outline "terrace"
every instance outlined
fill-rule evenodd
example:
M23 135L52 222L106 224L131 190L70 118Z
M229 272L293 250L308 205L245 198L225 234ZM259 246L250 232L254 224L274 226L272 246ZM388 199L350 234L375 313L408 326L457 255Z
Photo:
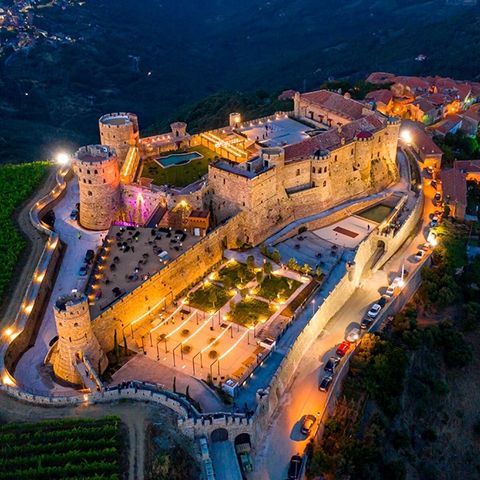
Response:
M93 269L92 283L89 295L93 317L97 315L115 300L124 294L133 290L150 277L162 269L167 264L179 256L201 239L180 230L174 230L167 228L142 228L113 226L106 237L103 248Z
M190 375L205 379L211 378L215 383L222 382L228 377L240 382L268 353L270 349L260 345L265 338L262 331L280 315L280 304L287 304L299 294L309 283L299 275L290 273L297 278L284 277L281 271L273 272L266 266L263 271L251 262L247 265L230 260L191 290L187 296L178 303L152 313L149 319L143 322L133 321L123 329L136 351L142 351L149 357L170 368L179 369Z

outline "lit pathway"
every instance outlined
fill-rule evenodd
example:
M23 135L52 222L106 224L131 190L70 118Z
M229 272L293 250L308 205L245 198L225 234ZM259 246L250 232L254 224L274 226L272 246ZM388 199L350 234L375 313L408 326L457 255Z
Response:
M95 249L100 245L101 239L106 232L89 232L82 229L68 217L78 201L78 185L76 181L71 181L68 185L66 195L54 209L56 217L55 229L59 234L62 241L67 245L61 266L34 346L30 349L20 358L15 371L16 381L27 390L37 393L47 394L53 391L57 393L74 391L53 383L43 363L45 357L48 351L50 341L57 335L53 312L53 304L59 296L70 293L73 288L77 288L79 280L78 271L82 264L86 249ZM76 235L81 232L81 239Z

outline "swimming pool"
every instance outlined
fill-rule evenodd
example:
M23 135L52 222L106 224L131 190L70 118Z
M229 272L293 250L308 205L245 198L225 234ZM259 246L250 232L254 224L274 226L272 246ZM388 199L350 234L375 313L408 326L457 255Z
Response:
M203 157L204 156L197 152L188 152L190 153L172 154L167 156L161 157L155 160L158 163L164 168L186 164L192 161Z
M393 211L393 207L387 205L381 204L377 204L357 214L357 215L380 224L386 218L387 218L389 214Z

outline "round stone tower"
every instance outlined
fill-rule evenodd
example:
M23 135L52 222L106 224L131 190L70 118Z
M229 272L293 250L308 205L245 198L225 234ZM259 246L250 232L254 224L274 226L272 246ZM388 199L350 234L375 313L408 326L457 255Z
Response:
M76 152L73 163L74 171L78 178L80 194L80 211L79 222L82 227L91 230L106 230L110 227L119 207L120 199L120 178L118 161L115 152L107 146L99 145L89 145L81 148Z
M175 122L170 125L172 133L175 138L184 137L187 135L187 123L179 121L178 121L176 122Z
M139 140L139 128L137 115L131 113L122 112L118 113L112 113L104 115L99 119L100 143L108 146L116 152L120 167L122 166L126 158L129 148L138 144Z
M82 293L76 292L58 298L54 306L54 314L58 335L58 348L53 360L53 369L56 376L61 379L73 384L79 385L83 383L79 370L90 376L89 368L94 369L96 374L101 374L106 369L108 361L95 336L92 329L87 297Z

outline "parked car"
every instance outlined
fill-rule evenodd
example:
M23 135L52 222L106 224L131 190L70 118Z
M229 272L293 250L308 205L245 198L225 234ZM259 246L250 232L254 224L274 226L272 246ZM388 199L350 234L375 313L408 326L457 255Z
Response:
M382 296L376 303L382 307L382 308L386 305L387 301L387 298L390 298L386 296Z
M332 374L334 373L340 361L341 360L337 357L330 357L324 367L324 371L328 372Z
M379 304L375 303L376 304L373 304L369 311L367 313L368 316L372 318L376 318L380 312L382 308Z
M363 329L365 330L369 328L373 322L373 319L367 316L362 319L361 325L361 329Z
M87 270L87 265L83 264L80 268L78 272L78 275L81 276L86 276L87 274L88 268Z
M393 296L395 292L398 287L399 286L392 283L387 289L385 293L388 297L393 297Z
M434 201L436 202L440 202L441 198L441 194L438 192L437 192L434 197Z
M356 343L360 337L360 330L357 328L352 328L346 337L346 341L350 343Z
M310 434L313 427L316 421L316 417L313 415L306 415L304 418L303 423L301 429L302 434L303 434L308 436Z
M419 249L424 251L426 252L431 249L431 245L430 242L426 242L422 244L419 248Z
M323 377L320 383L319 387L320 391L327 392L332 384L333 378L331 375L326 375L328 376Z
M73 220L78 220L78 213L79 213L77 209L73 209L70 214L70 219Z
M85 261L86 263L90 263L94 258L95 257L95 253L94 250L90 249L86 251L85 257Z
M336 352L336 353L339 357L343 357L348 351L350 347L350 342L346 341L344 341L337 347Z
M414 257L416 261L419 261L424 257L425 253L423 250L418 250Z
M437 184L436 180L432 180L431 182L431 186L436 190L437 190Z
M302 459L299 455L295 455L291 457L291 458L288 470L288 480L298 480L300 477L301 468L302 464Z

